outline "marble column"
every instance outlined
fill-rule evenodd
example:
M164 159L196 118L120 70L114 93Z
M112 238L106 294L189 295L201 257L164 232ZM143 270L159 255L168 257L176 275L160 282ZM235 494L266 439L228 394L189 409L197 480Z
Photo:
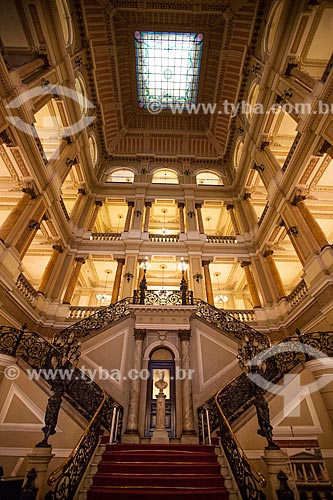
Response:
M234 211L234 205L232 204L227 204L226 206L226 210L227 210L230 216L234 232L235 232L235 235L240 234L240 230L238 224Z
M306 205L305 202L306 196L296 196L293 201L293 205L297 206L305 221L310 230L318 244L321 250L327 246L329 246L329 243L323 231L318 223Z
M286 77L287 76L291 76L296 80L300 82L306 87L311 90L313 89L316 83L316 79L310 75L305 72L301 70L295 65L290 65L289 67L289 72L287 67Z
M273 254L274 253L272 249L268 249L264 251L263 256L265 257L271 272L278 294L278 298L280 299L286 297L286 295L280 274L277 267L274 259Z
M202 207L201 203L195 203L195 207L197 214L197 219L199 231L200 234L205 234L204 226L203 221L201 207Z
M131 383L129 400L127 422L126 434L130 434L134 435L129 439L134 442L139 442L138 427L139 410L140 398L140 393L141 381L139 376L136 378L132 377ZM135 346L134 357L133 370L135 374L139 374L142 368L143 342L145 338L146 334L146 329L134 329Z
M46 220L45 213L45 208L43 200L41 196L35 201L36 205L32 216L24 230L18 240L13 244L18 252L21 260L22 260L29 248L36 234L40 227L42 220Z
M81 257L76 257L75 260L75 265L70 278L65 294L63 299L63 303L66 304L70 304L77 282L81 269L83 264L85 264L85 258Z
M179 330L178 333L181 345L181 357L182 369L185 370L185 377L182 381L182 406L183 422L182 441L186 440L186 436L183 440L183 436L189 435L190 436L195 436L194 423L193 401L192 396L192 383L190 375L191 364L190 363L190 344L191 330Z
M131 201L127 203L128 207L126 218L125 220L124 231L122 232L127 232L129 231L131 222L132 214L134 206L134 201Z
M180 233L185 233L185 227L184 210L185 204L183 203L178 203L179 214L180 222Z
M77 197L74 205L72 209L70 214L70 218L73 220L75 220L79 214L79 210L82 199L86 194L86 193L85 189L81 188L77 190L79 191L78 192Z
M251 262L249 261L241 261L241 266L244 270L246 279L251 297L252 303L254 308L262 307L261 306L261 304L258 292L255 284L254 281L250 267Z
M207 303L213 306L214 306L214 302L213 291L210 273L209 267L210 261L206 260L201 262L203 263L202 264L204 273L205 286L206 292Z
M90 231L92 231L95 225L99 211L103 204L104 203L100 200L96 200L95 203L95 207L93 213L89 222L88 229Z
M43 294L44 296L46 287L48 284L57 259L59 255L59 253L63 253L63 248L61 245L57 244L52 246L53 251L51 255L50 259L44 271L40 285L38 289L38 292Z
M149 226L150 214L150 210L152 206L152 202L145 202L145 210L144 223L143 232L149 232Z
M125 263L125 259L123 258L118 258L117 261L117 266L115 278L112 292L111 303L112 304L116 303L118 300L122 273L123 267Z
M258 217L251 201L251 193L245 193L243 196L244 203L244 207L246 212L247 217L250 223L250 228L251 228L257 223L258 219Z
M16 205L7 217L3 223L0 229L0 239L4 244L8 236L11 231L28 205L31 199L35 199L36 195L33 189L27 188L23 188L23 195L18 201Z

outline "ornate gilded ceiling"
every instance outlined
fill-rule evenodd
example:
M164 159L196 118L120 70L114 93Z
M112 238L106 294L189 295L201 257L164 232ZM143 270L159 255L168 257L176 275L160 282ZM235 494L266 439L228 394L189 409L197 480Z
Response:
M225 152L230 130L231 115L218 111L225 100L232 103L236 102L245 79L247 57L257 35L258 21L258 4L257 0L241 1L216 1L194 3L189 0L178 2L154 2L122 1L111 3L93 0L84 0L85 31L81 30L81 36L85 36L93 62L93 74L98 96L106 152L110 155L125 156L141 154L150 154L159 157L173 157L194 155L198 158L221 159ZM216 105L216 112L205 114L202 109L196 114L185 112L174 114L166 108L155 114L138 106L134 41L134 31L162 31L202 33L204 39L197 102Z

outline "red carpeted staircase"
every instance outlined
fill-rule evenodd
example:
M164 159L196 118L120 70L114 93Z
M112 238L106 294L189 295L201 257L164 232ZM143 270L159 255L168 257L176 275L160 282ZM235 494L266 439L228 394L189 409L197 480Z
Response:
M143 500L150 499L166 500L172 498L195 500L228 500L229 494L224 486L224 479L220 474L220 466L217 461L217 457L214 452L214 446L186 445L119 444L117 445L107 445L106 449L98 466L98 471L93 478L93 483L88 491L87 500L95 500L120 499Z

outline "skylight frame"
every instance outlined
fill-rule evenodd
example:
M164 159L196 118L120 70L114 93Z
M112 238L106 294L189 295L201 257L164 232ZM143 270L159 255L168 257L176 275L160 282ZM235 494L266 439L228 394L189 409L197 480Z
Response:
M174 106L195 104L197 99L203 43L203 35L199 33L179 32L171 32L135 31L134 36L135 46L138 105L151 111L165 109L169 109Z

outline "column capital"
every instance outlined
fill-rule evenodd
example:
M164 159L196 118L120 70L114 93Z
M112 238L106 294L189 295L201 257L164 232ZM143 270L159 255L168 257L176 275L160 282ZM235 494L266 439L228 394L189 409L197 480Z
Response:
M152 206L152 202L148 201L149 202L145 202L144 206L145 204L145 207L147 207L151 208Z
M181 341L182 342L189 341L191 336L191 330L178 330L178 335Z
M37 196L33 188L29 187L24 187L22 190L23 193L27 194L33 199L35 199Z
M184 209L185 205L185 203L183 202L179 202L177 206L179 207L177 208L181 208Z
M244 200L246 200L251 198L251 194L250 192L246 192L245 194L244 192L243 199Z
M135 341L139 341L137 340L143 341L145 339L146 335L146 329L134 329L134 335Z
M101 200L97 200L96 199L95 204L97 207L102 207L103 205L103 201Z
M232 204L228 204L227 203L226 208L227 211L232 210L234 209L234 205Z
M292 205L297 206L298 203L305 200L306 198L306 196L301 194L299 194L295 196L292 202Z
M266 257L270 256L274 254L274 251L271 249L269 248L265 250L264 249L263 256Z
M259 165L256 163L255 162L252 168L254 170L258 172L259 173L264 171L265 169L264 165L261 164Z
M116 259L117 263L122 264L124 265L125 263L125 258L118 258Z
M59 252L60 253L64 252L63 251L63 248L61 244L54 244L52 247L52 249Z
M85 264L86 260L86 258L84 257L75 257L75 261L76 263Z
M202 260L202 265L203 267L206 266L210 266L208 265L212 262L209 260Z
M78 190L78 194L86 195L86 192L84 188L79 188Z
M202 203L195 203L195 209L201 209L202 205Z
M251 262L249 261L243 260L245 261L240 261L240 264L242 268L247 267L251 265Z
M128 201L127 204L128 207L132 207L133 208L135 204L135 202L133 201Z
M28 227L28 231L36 230L40 229L40 223L37 221L33 219L32 218L29 222Z
M297 68L299 67L297 63L293 62L289 62L287 65L285 72L285 76L291 77L289 76L291 76L291 72L292 70Z

